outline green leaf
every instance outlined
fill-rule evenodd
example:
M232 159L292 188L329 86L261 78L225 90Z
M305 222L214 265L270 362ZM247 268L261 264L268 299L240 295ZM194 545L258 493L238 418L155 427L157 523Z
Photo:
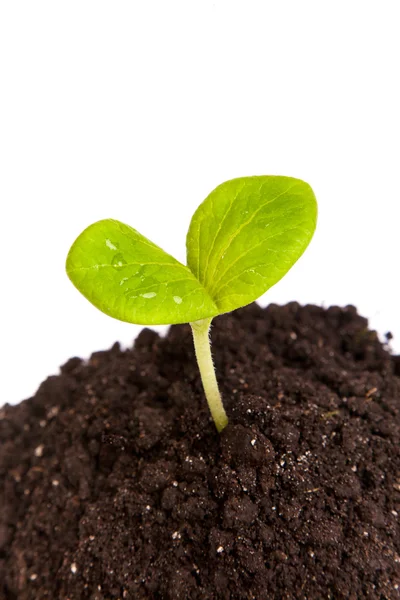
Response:
M106 314L117 319L131 323L148 325L186 323L217 315L219 311L210 297L190 270L132 228L116 220L107 219L92 224L80 234L70 249L66 263L67 273L72 282L89 301Z
M250 303L258 298L282 278L304 252L314 233L317 217L317 205L312 189L304 182L295 178L272 176L257 176L230 180L217 187L198 208L192 218L187 237L187 261L189 267L211 296L221 313L233 310Z

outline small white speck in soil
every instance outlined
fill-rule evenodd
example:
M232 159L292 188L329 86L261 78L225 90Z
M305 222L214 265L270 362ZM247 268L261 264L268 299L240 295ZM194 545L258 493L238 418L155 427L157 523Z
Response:
M35 456L38 457L42 457L44 448L44 445L42 444L38 446L37 446L35 450L34 451Z

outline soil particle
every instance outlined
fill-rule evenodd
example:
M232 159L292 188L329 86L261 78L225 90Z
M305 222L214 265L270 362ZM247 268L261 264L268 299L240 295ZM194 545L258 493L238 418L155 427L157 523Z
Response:
M117 343L108 351L94 353L87 362L72 357L61 369L60 375L47 378L34 397L14 407L7 405L0 410L0 598L6 600L109 600L113 599L280 600L363 599L392 600L400 598L400 357L392 356L353 306L322 308L291 303L282 307L271 305L266 309L253 305L216 319L212 332L214 360L230 422L220 437L211 421L201 387L189 326L173 326L165 339L145 328L132 349L122 351Z

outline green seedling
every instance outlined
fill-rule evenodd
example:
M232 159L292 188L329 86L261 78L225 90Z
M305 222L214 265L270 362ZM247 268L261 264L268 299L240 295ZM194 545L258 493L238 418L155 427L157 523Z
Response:
M315 197L309 185L298 179L276 176L254 176L234 179L221 184L202 202L193 215L186 238L187 266L182 264L131 227L116 220L108 219L96 222L83 231L72 245L66 261L67 274L79 291L96 307L111 317L135 324L152 325L190 323L193 333L195 350L204 390L213 419L219 433L227 425L228 419L221 400L211 354L209 332L212 318L253 302L282 278L300 257L310 242L316 226L317 206Z

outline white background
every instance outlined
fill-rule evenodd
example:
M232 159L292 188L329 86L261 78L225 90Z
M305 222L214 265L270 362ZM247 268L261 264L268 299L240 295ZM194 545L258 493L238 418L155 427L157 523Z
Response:
M59 364L74 355L88 356L91 351L108 347L117 339L129 345L139 328L112 320L96 310L74 289L63 271L68 247L83 228L95 220L111 217L127 222L182 261L185 257L185 235L193 210L216 185L229 178L257 174L283 174L301 178L312 184L320 205L319 227L311 246L287 277L262 298L262 304L293 300L325 304L355 304L381 333L390 330L396 335L392 346L400 351L400 317L398 312L399 184L400 96L399 92L400 54L398 2L378 1L193 1L30 1L4 0L0 5L0 92L1 354L0 403L16 402L32 394L46 376L57 371Z

